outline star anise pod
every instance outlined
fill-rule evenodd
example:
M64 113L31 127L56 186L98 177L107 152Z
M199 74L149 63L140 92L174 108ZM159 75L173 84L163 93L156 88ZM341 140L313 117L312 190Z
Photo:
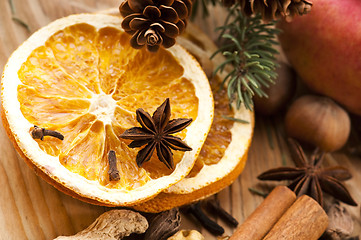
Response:
M136 157L137 166L141 167L143 163L149 161L155 149L156 150L158 159L166 165L170 169L174 169L173 154L170 149L184 151L191 151L193 149L189 146L178 137L171 135L184 129L192 122L193 119L181 118L170 120L171 111L170 107L169 98L167 98L156 110L151 118L149 113L145 112L142 108L136 110L136 117L141 126L142 127L134 127L127 130L122 134L121 133L120 138L133 140L128 146L131 148L137 148L146 145L144 148L139 151Z
M299 196L305 194L310 196L323 205L323 191L329 194L339 200L350 205L357 206L357 204L353 199L347 189L342 185L341 181L347 180L352 177L348 170L341 166L322 168L321 165L325 152L319 152L317 148L309 159L307 157L299 143L292 139L289 139L289 142L292 159L297 167L281 167L269 170L258 176L258 179L263 180L275 180L279 181L284 180L292 180L288 187L294 191Z

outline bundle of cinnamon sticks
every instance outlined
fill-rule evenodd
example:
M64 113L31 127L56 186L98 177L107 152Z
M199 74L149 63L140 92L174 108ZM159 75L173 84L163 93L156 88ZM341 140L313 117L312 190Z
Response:
M324 232L328 225L328 216L320 205L312 198L306 195L304 195L296 199L295 193L285 186L278 186L272 191L251 215L246 219L244 223L237 228L229 240L289 240L293 239L302 240L317 240Z

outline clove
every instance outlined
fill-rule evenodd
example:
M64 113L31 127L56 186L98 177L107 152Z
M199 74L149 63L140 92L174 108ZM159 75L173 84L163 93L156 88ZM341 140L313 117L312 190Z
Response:
M214 221L209 218L203 211L201 208L200 202L196 202L198 203L192 204L191 204L186 210L198 220L204 228L208 230L211 233L217 236L221 235L224 233L224 229Z
M233 227L237 227L238 225L238 221L230 214L226 211L220 206L218 201L214 199L210 199L205 201L205 204L208 209L227 223Z
M44 136L49 136L57 138L61 140L65 139L64 138L64 136L59 132L38 127L39 126L34 125L34 127L31 131L31 136L32 134L33 139L38 139L43 140Z
M120 179L119 171L118 171L116 163L116 154L114 150L110 150L108 153L109 168L108 172L109 176L109 180L112 181L119 181Z

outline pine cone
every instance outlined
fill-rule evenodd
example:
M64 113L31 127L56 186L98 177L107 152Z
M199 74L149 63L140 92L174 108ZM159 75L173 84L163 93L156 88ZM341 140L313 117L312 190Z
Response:
M119 9L121 14L125 18L122 22L122 26L125 31L133 36L130 41L132 47L139 49L146 45L148 50L155 53L159 48L161 46L168 48L175 44L175 38L182 33L186 26L187 19L191 12L192 4L192 0L127 0L120 5Z
M289 19L297 15L301 15L305 14L309 12L312 6L312 0L237 0L241 7L242 12L246 15L249 16L255 13L260 13L263 19L267 21L271 20L275 20L283 17ZM222 0L225 5L230 6L232 5L237 1L233 0Z

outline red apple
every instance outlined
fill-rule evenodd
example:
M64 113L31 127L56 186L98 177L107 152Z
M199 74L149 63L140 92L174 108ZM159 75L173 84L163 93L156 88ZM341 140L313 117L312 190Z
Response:
M351 112L361 115L361 0L314 0L311 12L307 15L295 17L291 22L281 21L279 27L284 31L279 37L281 45L290 63L308 87L317 92L323 94L332 98L347 108Z

